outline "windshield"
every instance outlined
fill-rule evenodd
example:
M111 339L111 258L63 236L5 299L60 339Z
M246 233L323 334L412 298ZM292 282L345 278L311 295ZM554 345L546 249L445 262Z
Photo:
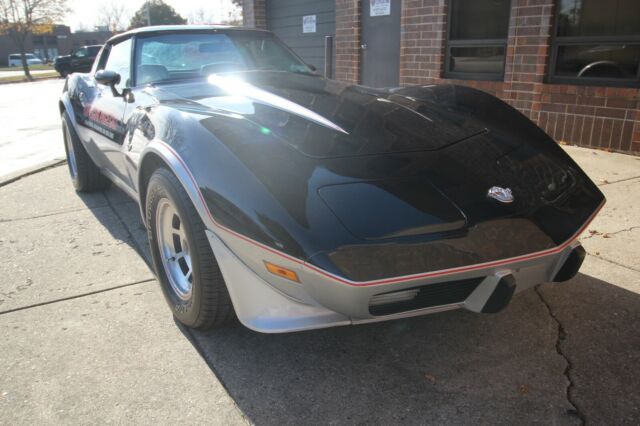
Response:
M310 69L287 48L269 33L235 31L224 33L205 33L169 34L140 38L136 43L135 63L139 65L136 68L136 84L146 84L183 79L189 79L203 77L218 73L254 70L274 70L304 73L311 73Z

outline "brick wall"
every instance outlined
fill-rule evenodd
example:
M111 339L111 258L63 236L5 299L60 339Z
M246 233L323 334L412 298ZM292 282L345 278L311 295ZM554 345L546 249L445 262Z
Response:
M266 0L243 0L243 26L250 27L262 29L267 29L266 14Z
M443 79L447 23L447 0L403 0L400 70L401 85L454 83L474 87L498 96L525 114L558 141L590 147L622 152L640 154L640 89L583 86L562 84L545 84L548 69L555 0L513 0L509 27L504 82Z
M591 87L587 86L560 85L544 85L541 89L541 98L538 125L556 140L578 145L615 151L640 154L640 136L637 132L640 131L640 103L638 99L639 90L630 88Z
M400 77L402 85L423 84L429 84L441 78L443 71L446 28L446 0L405 0L402 7L401 26Z
M352 83L358 83L360 79L360 34L361 2L358 0L336 0L336 24L335 47L335 71L336 79Z

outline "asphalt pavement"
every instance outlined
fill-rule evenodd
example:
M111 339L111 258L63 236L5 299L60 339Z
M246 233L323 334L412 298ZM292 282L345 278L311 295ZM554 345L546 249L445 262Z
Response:
M545 284L517 296L504 312L493 315L456 311L390 322L279 335L258 334L236 324L207 335L180 328L173 320L149 267L148 245L137 205L114 187L102 193L79 195L74 192L64 166L52 168L0 186L0 335L0 424L175 424L431 424L640 424L640 334L637 329L640 319L640 158L567 146L569 152L599 184L609 202L584 235L588 255L580 275L565 284ZM58 129L52 129L50 143L62 144Z
M64 146L58 142L61 138L60 115L57 106L57 101L62 92L64 80L60 79L53 79L38 82L0 85L0 114L3 123L0 129L0 181L16 175L45 163L50 163L64 158Z

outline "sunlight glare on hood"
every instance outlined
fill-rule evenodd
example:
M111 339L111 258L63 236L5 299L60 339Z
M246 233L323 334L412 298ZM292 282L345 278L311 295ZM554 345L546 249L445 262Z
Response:
M273 107L301 117L333 130L346 134L349 134L339 126L322 116L304 107L293 102L258 88L236 77L223 77L219 75L213 74L208 77L208 82L216 86L230 95L235 96L243 96L250 99L255 102Z

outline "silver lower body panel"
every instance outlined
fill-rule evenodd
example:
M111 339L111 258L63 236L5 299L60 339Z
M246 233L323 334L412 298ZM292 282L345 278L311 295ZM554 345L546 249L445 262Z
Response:
M412 279L373 285L348 284L330 277L304 265L279 258L272 258L270 254L233 235L220 230L220 232L207 231L208 238L225 280L238 318L243 325L255 331L266 333L280 333L397 319L462 308L476 312L481 312L503 276L512 275L516 282L516 293L544 282L551 281L569 255L580 244L575 240L559 252L496 266L432 277ZM463 302L437 306L381 316L372 316L369 311L370 299L376 295L437 283L482 277L482 281ZM301 283L290 282L268 273L264 267L264 261L274 262L296 271L300 277Z

